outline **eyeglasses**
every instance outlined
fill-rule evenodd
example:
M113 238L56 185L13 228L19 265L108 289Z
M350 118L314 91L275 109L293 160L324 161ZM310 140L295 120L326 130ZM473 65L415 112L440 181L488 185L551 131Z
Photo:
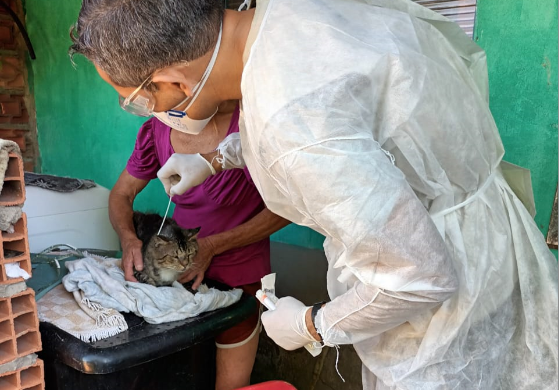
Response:
M119 103L122 109L134 115L144 117L148 117L152 115L155 104L155 100L152 94L148 90L144 90L147 96L140 95L139 92L146 87L151 83L152 76L151 75L146 79L145 79L139 87L137 87L126 99L119 95Z

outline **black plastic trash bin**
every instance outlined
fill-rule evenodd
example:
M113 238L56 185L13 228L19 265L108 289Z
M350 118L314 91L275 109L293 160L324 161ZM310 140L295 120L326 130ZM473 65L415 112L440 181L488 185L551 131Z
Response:
M44 360L46 390L180 390L210 390L214 388L215 376L215 349L214 336L249 317L257 305L254 297L243 294L240 301L229 307L206 313L194 318L157 325L149 324L133 314L124 314L130 329L115 336L92 343L86 343L49 323L39 323L43 349L38 356ZM33 283L33 278L41 273L43 280L45 275L52 274L55 279L62 276L48 264L35 264L34 275L28 284L38 292L45 290L46 281Z

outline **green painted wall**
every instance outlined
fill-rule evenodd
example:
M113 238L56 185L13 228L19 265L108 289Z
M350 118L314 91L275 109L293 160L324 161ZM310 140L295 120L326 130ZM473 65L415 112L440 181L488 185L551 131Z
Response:
M81 0L25 0L28 31L37 53L37 60L31 62L37 113L37 122L43 172L92 179L104 186L112 188L132 149L137 130L143 120L123 112L118 106L116 93L99 78L91 64L81 58L76 59L77 69L73 68L66 53L70 43L68 29L77 17ZM491 106L507 150L506 159L531 169L538 214L535 221L546 232L557 179L557 4L551 0L527 1L517 0L498 1L490 0L478 0L479 8L475 40L488 52L491 93ZM315 248L322 247L323 237L308 229L292 225L273 235L273 240ZM138 208L164 212L167 199L159 183L155 180L140 196L137 203Z
M490 106L502 137L506 152L505 156L506 160L530 169L537 211L535 220L543 233L547 233L557 184L558 164L557 156L558 124L558 81L557 0L478 0L478 8L474 40L487 51L490 91Z

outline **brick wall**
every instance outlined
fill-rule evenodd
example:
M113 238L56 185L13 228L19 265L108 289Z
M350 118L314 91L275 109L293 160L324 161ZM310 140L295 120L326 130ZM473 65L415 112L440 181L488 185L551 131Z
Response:
M4 8L0 7L0 138L12 140L18 143L23 155L24 169L28 171L39 170L39 156L33 96L29 92L26 63L29 58L27 48L18 27ZM22 7L21 0L4 0L19 17L23 23L25 19Z

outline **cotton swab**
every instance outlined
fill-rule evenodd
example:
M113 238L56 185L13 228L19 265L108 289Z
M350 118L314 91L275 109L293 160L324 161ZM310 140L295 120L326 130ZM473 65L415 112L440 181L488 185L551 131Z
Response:
M169 197L169 200L167 208L162 222L158 232L157 235L159 236L164 225L165 221L167 217L171 202L172 198L173 197Z

